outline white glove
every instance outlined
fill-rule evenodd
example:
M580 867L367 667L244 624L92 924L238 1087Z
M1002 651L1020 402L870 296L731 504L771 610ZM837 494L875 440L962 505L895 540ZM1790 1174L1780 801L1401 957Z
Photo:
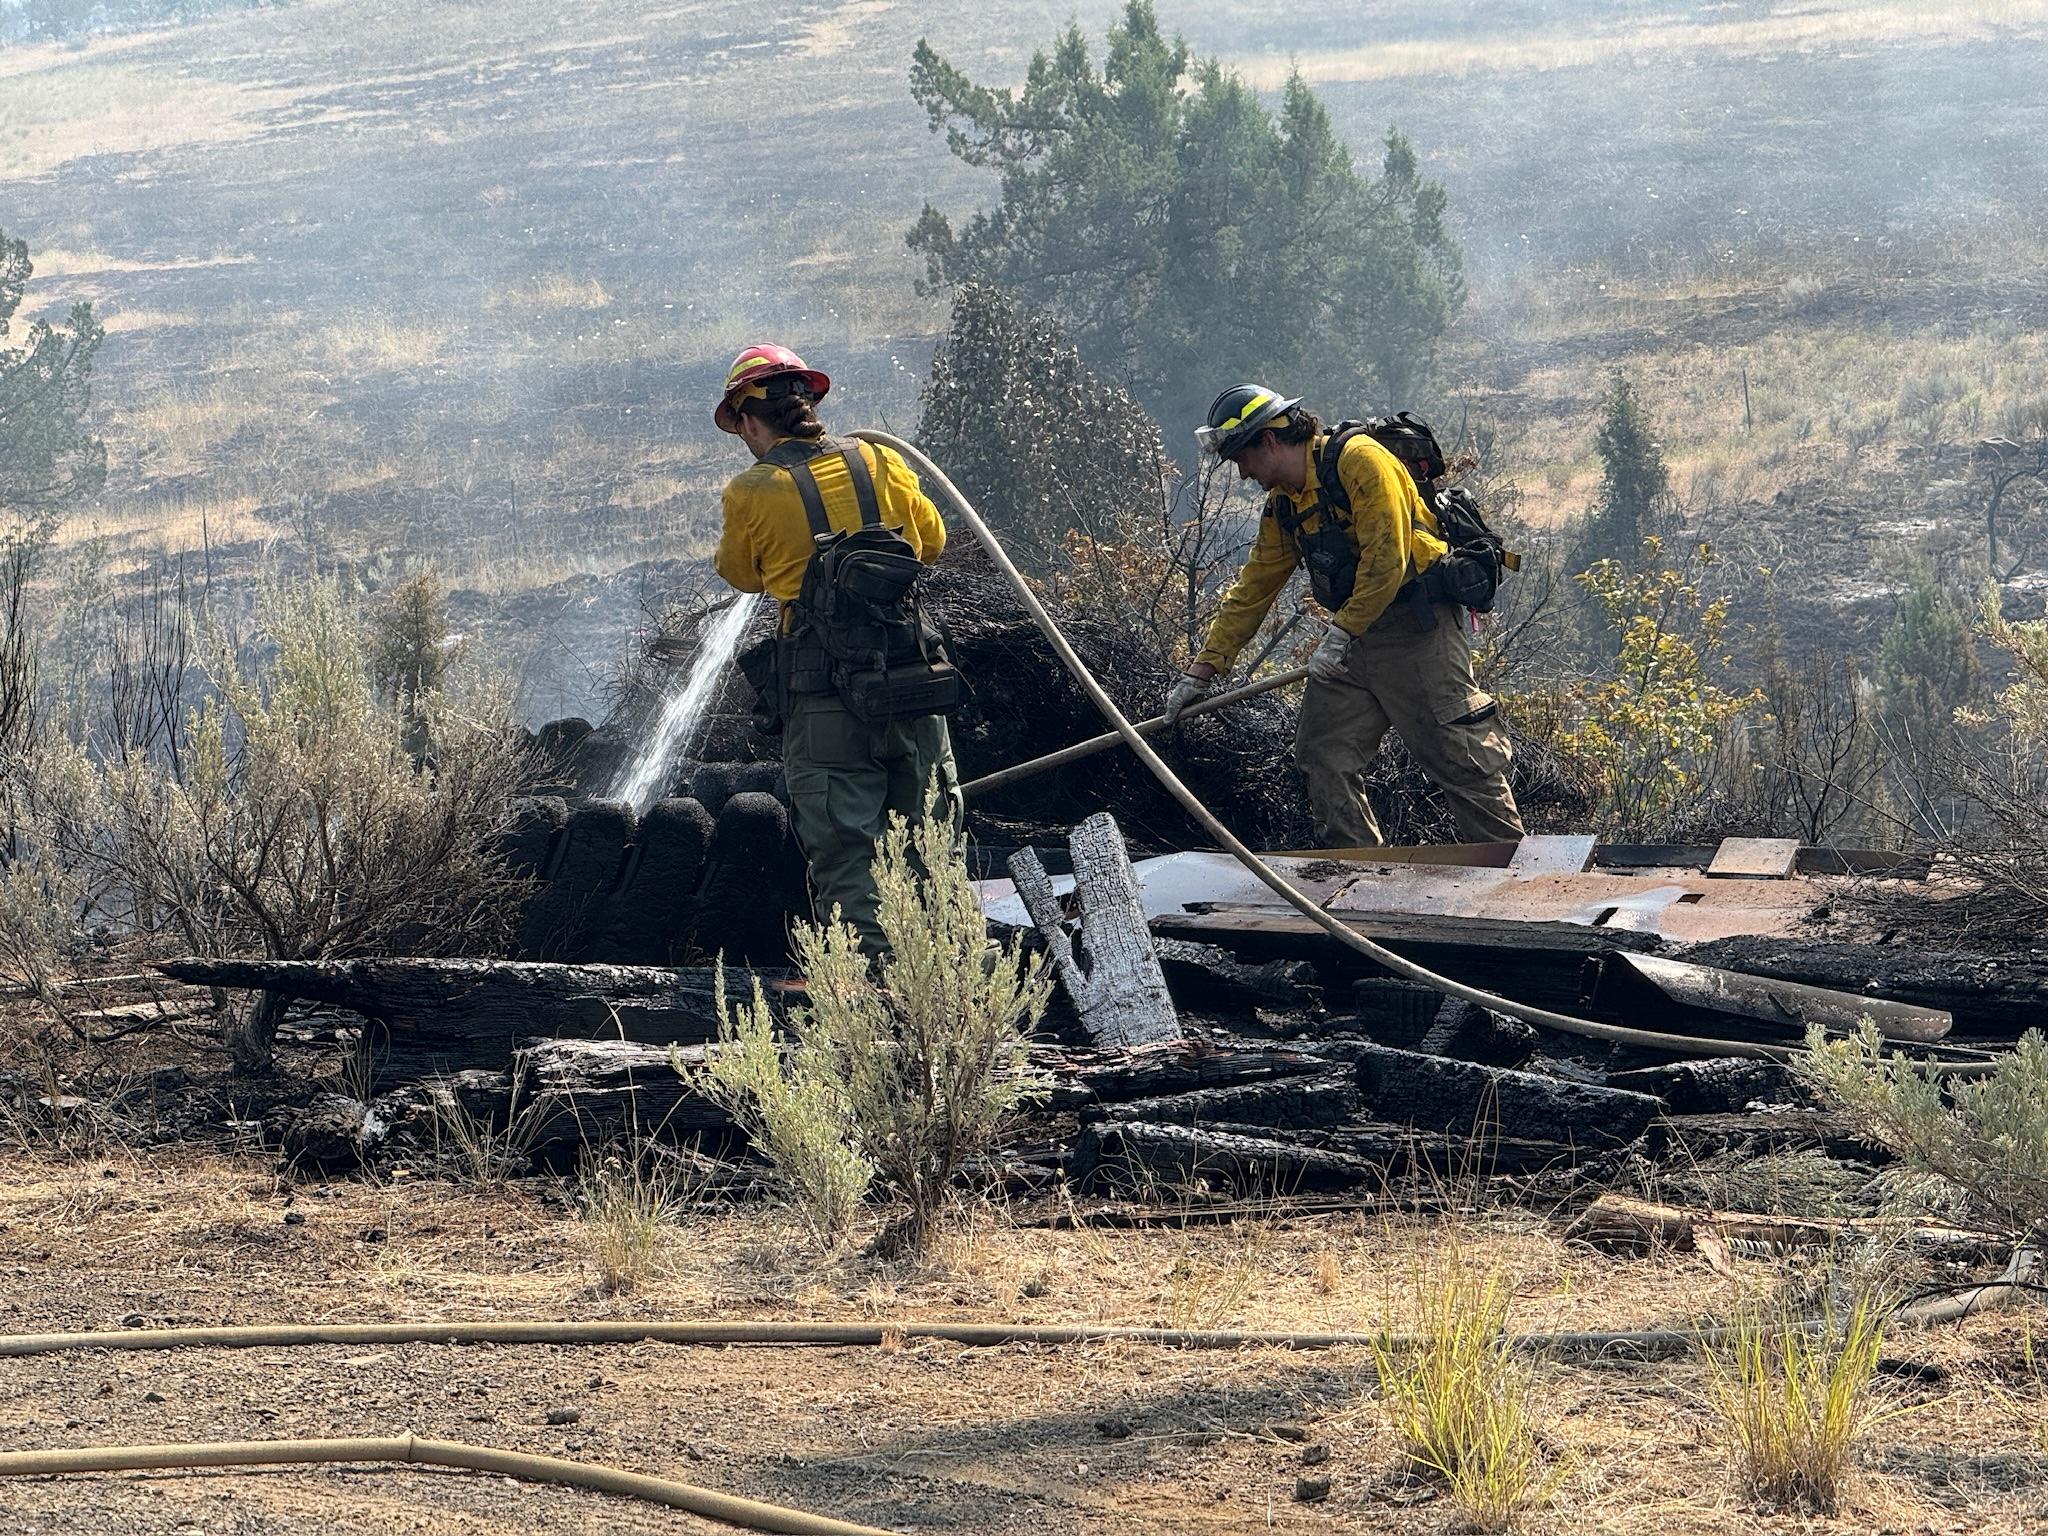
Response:
M1355 637L1332 621L1307 662L1310 677L1321 680L1339 680L1347 674L1346 657Z
M1173 726L1183 711L1190 705L1213 694L1218 688L1219 678L1204 679L1185 673L1168 692L1162 713L1165 725Z

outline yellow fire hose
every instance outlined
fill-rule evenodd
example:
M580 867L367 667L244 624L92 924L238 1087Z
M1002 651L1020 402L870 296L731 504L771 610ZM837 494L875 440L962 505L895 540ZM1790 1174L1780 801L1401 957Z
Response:
M1424 1345L1418 1338L1353 1332L1311 1333L1076 1325L976 1324L909 1320L883 1323L521 1320L208 1327L0 1336L0 1358L95 1350L161 1350L208 1347L263 1348L377 1344L619 1344L876 1346L887 1340L935 1339L974 1347L1133 1343L1188 1349L1380 1347L1406 1353ZM637 1498L753 1530L821 1536L888 1536L876 1529L653 1476L534 1454L407 1436L392 1438L351 1438L76 1448L0 1453L0 1476L51 1476L113 1471L386 1461L447 1466ZM1517 1334L1507 1340L1515 1349L1561 1356L1659 1358L1730 1341L1736 1328L1706 1327L1626 1331ZM1957 1321L2030 1287L2023 1278L2038 1261L2033 1250L2020 1246L1999 1278L1953 1295L1922 1299L1897 1311L1894 1321L1924 1326ZM1799 1326L1820 1332L1827 1320L1814 1317Z
M527 1481L545 1482L629 1497L685 1511L745 1529L802 1536L891 1536L887 1531L653 1476L547 1456L406 1435L392 1438L346 1438L95 1447L0 1453L0 1476L42 1476L117 1471L378 1462L420 1464L494 1473Z
M854 435L897 451L928 481L945 492L1072 675L1124 743L1203 829L1273 892L1331 936L1393 974L1537 1026L1583 1037L1687 1055L1789 1060L1794 1054L1793 1048L1642 1030L1588 1020L1519 1002L1442 976L1364 937L1323 908L1254 853L1195 796L1127 719L1074 649L972 505L938 466L910 442L880 430L861 430Z

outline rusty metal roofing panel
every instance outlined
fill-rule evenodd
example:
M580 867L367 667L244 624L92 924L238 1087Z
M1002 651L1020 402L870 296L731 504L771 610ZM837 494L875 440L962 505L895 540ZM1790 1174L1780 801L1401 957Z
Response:
M1796 839L1731 837L1721 843L1706 871L1710 877L1782 880L1792 875L1798 861L1799 845Z

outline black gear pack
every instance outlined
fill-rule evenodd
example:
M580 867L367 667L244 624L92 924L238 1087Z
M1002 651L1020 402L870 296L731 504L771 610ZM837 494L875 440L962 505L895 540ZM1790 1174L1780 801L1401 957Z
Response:
M836 692L847 709L864 723L877 724L951 713L967 698L965 679L948 657L943 635L923 612L919 589L926 567L902 532L883 526L872 474L858 445L822 439L780 441L761 461L790 474L802 501L815 546L794 605L790 631L776 639L772 654L776 709L757 708L757 722L772 733L787 714L786 695ZM849 531L833 530L810 464L830 452L839 454L847 465L862 524ZM765 705L770 657L759 645L741 658L742 668Z
M1429 604L1445 600L1478 612L1491 611L1504 573L1520 569L1520 559L1489 527L1475 498L1461 487L1439 487L1448 466L1430 426L1405 410L1393 416L1340 422L1327 434L1317 461L1318 501L1306 511L1296 515L1282 496L1272 496L1267 507L1300 547L1316 602L1334 615L1352 597L1359 555L1350 540L1351 504L1337 467L1345 445L1364 432L1401 462L1435 516L1448 553L1426 571L1405 583L1387 609L1388 618L1409 611L1427 617ZM1302 524L1314 516L1317 530L1304 533Z

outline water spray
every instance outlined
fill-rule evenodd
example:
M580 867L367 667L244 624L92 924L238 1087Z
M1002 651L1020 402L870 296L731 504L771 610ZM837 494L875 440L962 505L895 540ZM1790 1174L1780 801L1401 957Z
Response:
M640 751L621 766L608 798L625 802L637 816L645 813L654 802L675 759L690 747L739 647L755 606L756 594L741 593L705 629L682 684L665 701L651 735Z

